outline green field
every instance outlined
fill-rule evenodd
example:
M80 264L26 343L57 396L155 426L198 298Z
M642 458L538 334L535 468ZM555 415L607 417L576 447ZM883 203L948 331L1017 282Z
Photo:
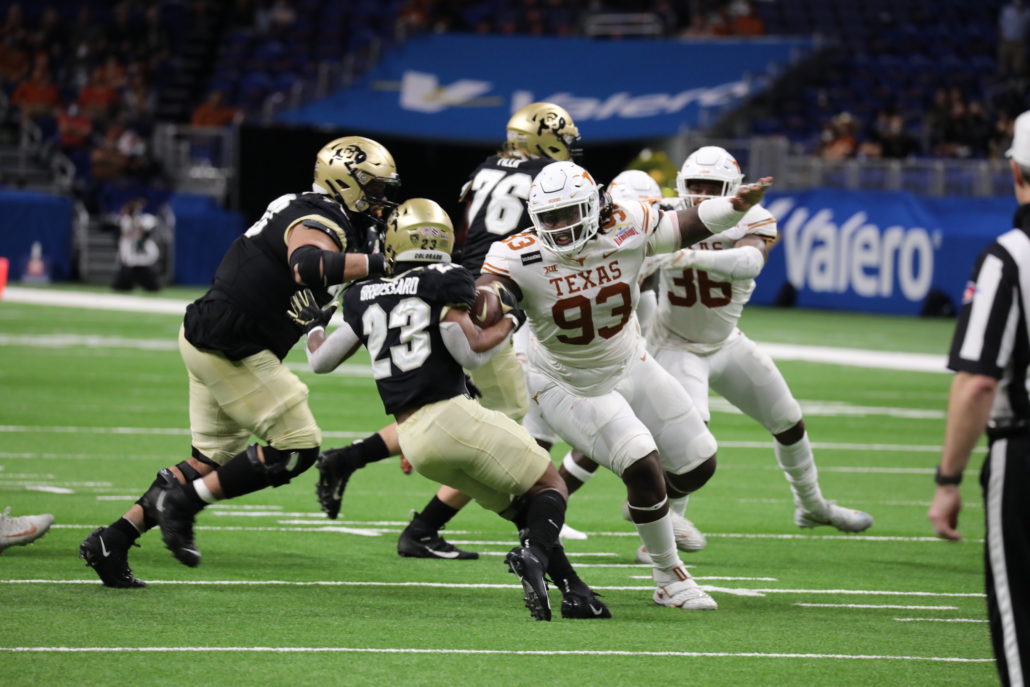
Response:
M473 506L453 520L447 538L483 554L478 561L405 560L395 554L396 534L436 488L421 476L404 476L393 459L355 474L338 521L326 521L314 500L312 471L289 485L211 507L198 518L197 542L205 557L195 570L178 565L152 531L129 556L133 570L150 585L144 590L107 590L77 556L78 544L93 528L115 520L161 468L189 456L186 377L175 344L180 316L17 303L0 300L0 507L10 504L15 514L53 512L56 525L41 541L0 554L0 684L13 685L879 685L996 685L982 590L982 508L974 474L964 482L963 543L936 541L925 517L941 440L950 375L793 361L779 364L804 408L826 496L875 515L876 524L863 535L844 535L830 529L800 530L793 524L790 494L762 427L714 402L712 428L720 442L718 473L692 500L687 514L708 535L709 547L684 559L721 607L716 612L684 612L653 605L647 567L633 565L636 533L619 515L623 486L610 472L598 476L569 502L569 523L590 536L566 545L585 581L601 591L614 616L612 620L534 622L521 604L521 588L502 562L516 540L511 524ZM944 355L953 321L754 308L745 313L743 327L756 341ZM299 346L287 360L311 389L311 404L331 447L371 433L387 421L361 356L342 373L318 377L307 372ZM189 300L196 290L168 290L162 296Z

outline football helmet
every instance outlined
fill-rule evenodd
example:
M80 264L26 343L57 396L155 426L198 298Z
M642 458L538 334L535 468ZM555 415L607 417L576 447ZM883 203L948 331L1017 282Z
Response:
M600 189L591 176L585 169L570 161L550 163L538 173L531 184L528 202L529 215L538 235L545 246L556 253L563 255L575 255L598 232L600 213Z
M400 180L393 157L387 149L376 141L360 136L349 136L336 139L325 145L317 154L314 170L314 190L328 195L342 204L351 211L366 214L378 223L386 211L397 205L388 198L388 192L400 187Z
M615 202L636 201L644 203L650 203L662 199L662 192L660 187L653 177L642 170L625 170L619 174L609 183L607 190Z
M715 146L706 146L698 149L686 158L676 177L676 186L679 197L686 201L687 206L694 206L707 199L715 197L731 196L735 194L744 177L739 165L734 157L723 148ZM689 183L695 180L722 183L720 192L711 194L693 193L688 188Z
M567 161L578 155L580 150L572 146L580 139L578 129L567 111L558 105L546 102L537 102L525 106L516 111L507 124L507 135L506 150L534 157L542 157L560 161Z
M450 262L455 236L452 221L442 207L434 201L426 198L414 198L406 201L394 209L386 221L386 230L383 239L385 257L391 270L398 262Z

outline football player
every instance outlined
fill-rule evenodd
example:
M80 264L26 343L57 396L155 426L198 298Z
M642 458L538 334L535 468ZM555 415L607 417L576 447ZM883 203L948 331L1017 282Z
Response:
M609 610L577 576L565 556L558 535L564 519L567 496L564 484L546 453L519 424L502 413L485 408L468 395L463 368L474 370L507 347L510 334L526 317L509 302L506 316L482 330L468 316L476 297L472 273L450 260L455 235L450 219L440 206L427 198L407 200L390 215L383 243L390 276L371 278L349 287L343 299L344 324L326 338L322 324L326 319L318 305L298 293L291 314L308 332L306 349L314 372L328 373L363 345L370 351L373 372L386 412L396 417L399 446L416 471L437 482L449 485L517 524L522 543L507 554L506 562L523 584L525 604L536 620L552 619L544 576L547 572L563 592L562 616L568 618L610 618Z
M165 545L184 565L197 566L201 558L193 539L194 515L211 502L285 484L315 463L322 436L307 403L308 389L281 361L303 333L286 313L292 297L299 289L309 288L318 304L332 301L332 287L350 280L384 273L384 255L367 253L372 233L391 203L386 194L400 183L395 163L387 148L369 138L350 136L331 141L316 154L313 191L282 196L270 203L263 216L231 244L216 271L211 288L188 307L179 334L179 349L188 372L192 457L160 472L151 486L125 514L109 526L95 530L80 545L80 555L107 586L125 588L146 586L129 569L126 553L143 532L159 525ZM251 433L265 443L246 445Z
M631 517L653 560L654 601L661 605L685 609L712 610L718 605L695 583L680 560L668 511L666 483L673 497L683 497L704 485L715 470L716 443L684 389L647 354L635 317L639 273L647 255L673 251L735 226L746 211L761 200L769 179L738 189L735 195L676 212L656 211L644 204L613 206L586 170L573 162L555 162L542 169L531 185L528 208L536 232L519 233L491 246L476 286L510 292L527 313L533 335L528 353L528 391L550 426L571 445L580 448L621 477L626 486Z
M822 496L812 449L799 405L772 359L738 328L738 322L777 235L777 220L761 205L753 207L734 228L657 261L661 266L658 281L658 310L648 338L650 353L685 387L707 423L710 419L708 400L709 387L766 428L773 435L776 458L789 483L795 504L794 521L800 527L832 526L844 532L860 532L872 526L873 518L865 512L842 507ZM697 149L685 160L677 175L677 192L683 205L691 208L708 199L733 196L744 178L736 159L721 147L708 146ZM671 501L672 509L682 514L687 504L685 498ZM638 560L646 561L646 552L638 551Z
M578 153L579 130L566 110L552 103L540 102L521 107L506 124L507 140L501 150L489 157L473 171L460 194L466 205L465 228L456 238L458 259L474 276L478 276L484 258L492 243L531 227L526 206L531 180L545 166L554 161L569 160ZM318 462L320 477L317 489L322 508L331 519L337 516L346 484L352 474L365 465L400 453L396 429L393 425L343 448L324 451ZM464 560L478 558L478 554L459 549L441 537L439 532L469 500L467 495L444 485L414 518L398 538L397 550L401 556ZM523 370L508 346L481 367L470 371L475 386L482 395L481 404L518 420L526 414L528 402Z

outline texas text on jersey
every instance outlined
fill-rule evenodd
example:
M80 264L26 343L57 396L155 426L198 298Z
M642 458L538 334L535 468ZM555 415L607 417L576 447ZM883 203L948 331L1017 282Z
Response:
M533 336L529 352L529 360L554 380L573 391L596 394L614 386L626 361L644 348L633 309L640 295L637 277L646 256L655 251L665 252L673 248L652 245L662 215L639 202L614 207L610 219L575 257L562 257L542 246L534 232L520 233L493 245L483 266L483 273L509 277L521 290L521 306L527 313Z
M723 342L736 328L744 307L755 288L754 278L730 279L715 273L692 267L679 267L674 263L681 251L659 259L665 264L660 272L656 321L658 325L651 334L658 337L669 334L691 343L714 344ZM686 250L723 250L733 248L736 242L747 235L756 236L769 243L775 241L777 234L776 218L759 204L747 212L738 225L729 230L712 236Z
M547 158L532 158L504 157L495 155L486 159L470 176L462 192L462 197L467 200L466 233L464 240L459 235L458 242L461 246L461 264L475 275L479 275L485 256L494 242L532 227L526 208L532 180L539 171L554 160Z
M299 338L301 331L295 327L286 314L292 296L300 287L293 279L288 268L286 231L297 222L325 233L345 252L368 252L366 232L354 226L341 205L323 194L309 192L282 196L270 203L262 217L230 246L217 269L210 291L186 308L185 337L197 348L220 351L234 361L267 349L282 360ZM326 289L313 289L319 304L327 303L332 297Z
M343 316L368 350L372 359L373 374L388 415L467 393L463 370L447 350L440 334L439 324L449 307L471 308L475 298L474 282L470 273L459 265L439 263L410 269L393 276L356 282L344 294Z

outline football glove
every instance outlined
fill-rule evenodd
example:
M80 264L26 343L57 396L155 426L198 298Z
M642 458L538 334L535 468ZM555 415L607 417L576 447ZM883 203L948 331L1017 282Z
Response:
M320 327L324 329L328 324L337 307L336 300L331 301L323 307L319 305L310 289L305 288L296 292L291 298L291 307L287 312L290 318L306 333Z
M517 331L525 322L527 318L525 311L516 307L506 312L505 317L511 318L514 324L514 327L512 331Z

